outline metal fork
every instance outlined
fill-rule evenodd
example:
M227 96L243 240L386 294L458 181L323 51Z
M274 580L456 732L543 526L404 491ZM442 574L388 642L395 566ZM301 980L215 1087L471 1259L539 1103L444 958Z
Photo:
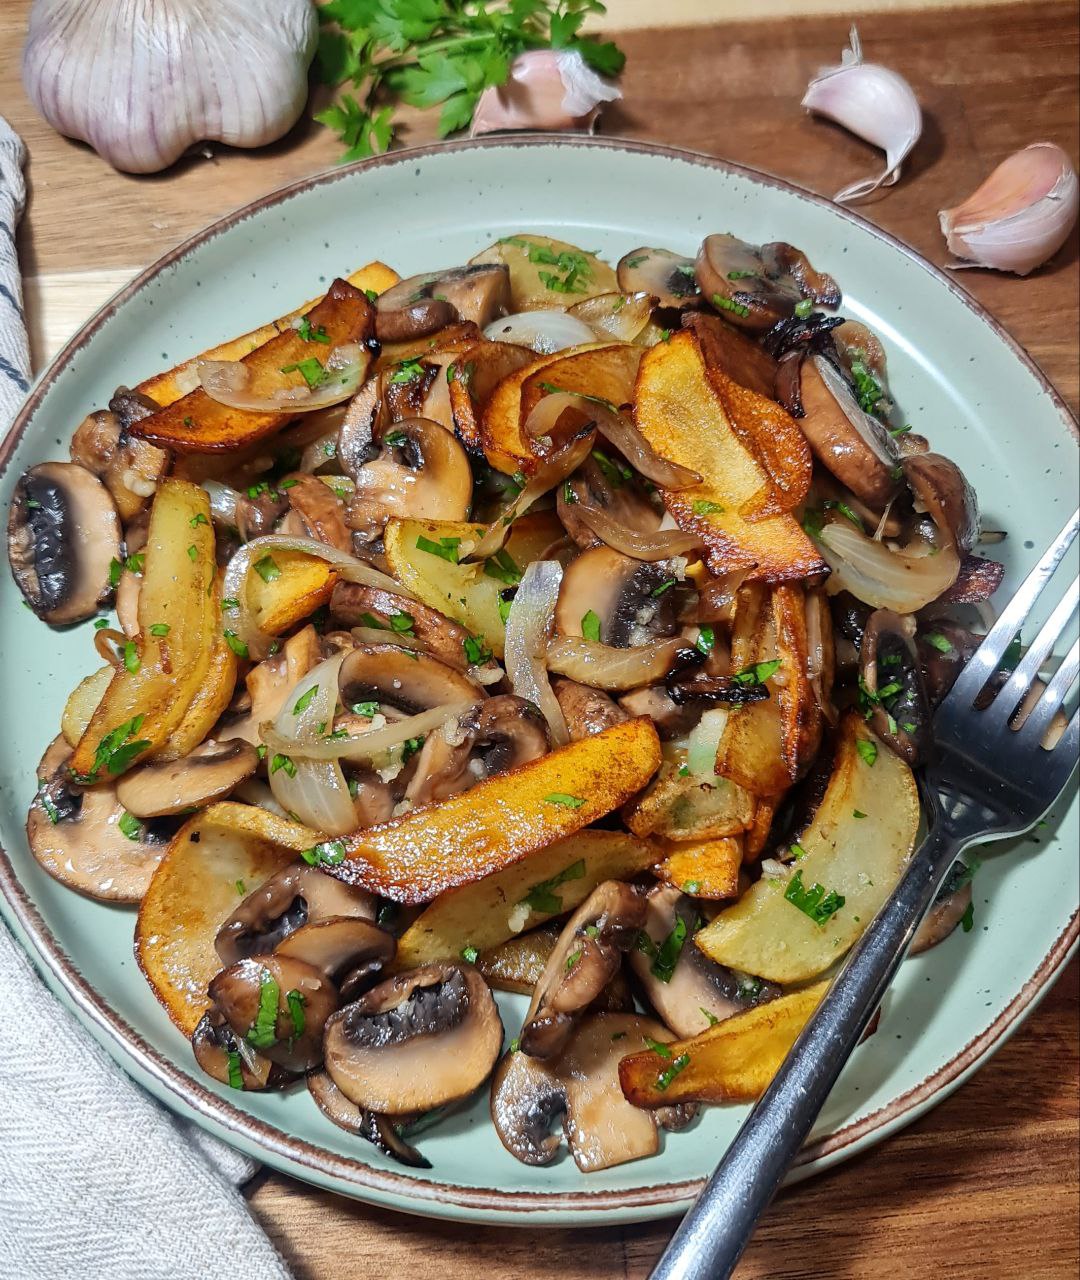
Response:
M1067 786L1077 763L1080 713L1073 714L1056 745L1046 750L1043 739L1077 679L1080 649L1075 643L1025 718L1016 713L1077 607L1077 583L1073 582L1014 671L987 707L978 699L1077 535L1079 512L1066 525L1002 613L936 713L934 723L935 755L921 782L929 831L894 891L853 950L771 1084L740 1129L718 1168L691 1208L651 1274L651 1280L723 1280L731 1275L755 1228L900 965L918 925L958 855L974 843L1011 838L1034 827Z

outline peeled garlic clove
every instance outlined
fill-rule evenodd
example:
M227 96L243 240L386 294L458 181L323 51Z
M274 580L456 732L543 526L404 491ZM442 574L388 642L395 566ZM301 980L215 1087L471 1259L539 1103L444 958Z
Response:
M596 74L577 51L531 50L520 54L513 60L505 85L485 89L477 102L470 131L472 136L496 131L530 129L552 131L588 127L593 124L602 104L622 97L619 89Z
M1062 246L1076 222L1080 205L1080 185L1067 153L1054 143L1035 143L1004 160L969 198L957 207L939 212L940 224L950 252L968 261L951 265L957 268L979 266L1025 275L1050 258Z
M902 163L921 135L922 117L918 101L906 80L896 72L876 64L864 63L857 29L853 26L850 33L850 47L843 51L841 65L823 69L809 85L801 104L807 109L830 119L886 152L885 170L877 177L854 182L835 194L834 199L838 202L860 199L884 185L892 185L899 179Z
M297 120L308 97L307 71L318 40L318 15L310 0L275 0L271 13L245 0L34 0L23 57L23 80L28 96L49 124L61 134L86 142L116 169L134 173L156 172L169 166L194 144L210 140L241 147L256 147L280 138Z

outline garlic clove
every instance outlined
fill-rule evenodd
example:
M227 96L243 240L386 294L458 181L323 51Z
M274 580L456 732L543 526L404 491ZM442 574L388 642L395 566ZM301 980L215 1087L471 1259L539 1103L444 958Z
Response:
M957 207L939 212L941 228L951 252L966 261L949 265L955 268L979 266L1026 275L1054 255L1067 238L1077 220L1080 203L1080 184L1067 154L1056 144L1043 142L1030 145L1002 161L974 193Z
M22 62L23 83L32 102L48 123L63 135L86 142L116 169L133 173L157 172L172 164L194 145L209 140L240 147L258 147L281 137L296 122L308 97L307 71L318 41L318 13L310 0L275 0L272 16L245 0L33 0Z
M833 197L838 203L863 198L884 185L892 185L898 180L903 162L922 134L922 112L913 91L905 79L890 69L864 61L857 29L853 26L850 32L850 46L843 51L841 65L822 69L810 83L801 105L815 113L827 117L885 152L885 169L879 176L850 183Z
M498 131L527 129L557 131L593 126L602 104L622 97L620 90L594 72L577 51L531 50L515 56L505 85L484 89L473 114L471 136Z

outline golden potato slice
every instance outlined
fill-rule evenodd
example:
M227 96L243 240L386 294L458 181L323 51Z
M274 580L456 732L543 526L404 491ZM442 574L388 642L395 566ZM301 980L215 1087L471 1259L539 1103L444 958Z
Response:
M146 758L158 761L178 760L189 754L205 740L228 706L235 692L238 664L237 657L228 644L222 632L215 631L211 643L209 662L205 677L196 690L183 718L161 746L149 753Z
M740 835L678 844L671 842L665 844L666 857L656 866L656 876L692 896L707 899L735 899L739 892L739 875L743 859L743 842Z
M268 634L280 635L327 602L338 579L337 571L324 561L303 552L274 550L271 558L280 576L273 577L268 581L259 573L248 573L246 586L247 600L255 625Z
M292 312L252 331L221 344L169 370L143 381L135 389L165 407L184 396L195 384L195 366L198 359L227 360L239 360L292 326L294 320L313 309L319 301L316 297ZM362 292L382 293L400 280L398 274L381 262L374 261L345 277L347 282Z
M108 664L82 679L67 699L61 720L62 735L73 749L85 732L112 679L114 668Z
M636 423L658 455L702 475L702 483L677 491L663 491L664 504L680 527L697 534L703 539L706 563L715 575L744 569L754 579L775 582L800 579L825 569L824 561L794 518L784 513L749 519L746 510L758 516L777 491L769 476L741 440L711 384L693 334L685 330L647 350L641 361L636 393Z
M482 976L495 989L530 995L542 975L560 934L559 925L553 923L502 943L479 954L475 962Z
M468 450L475 454L482 450L480 422L492 393L502 380L535 361L537 355L530 349L506 342L491 342L484 340L471 345L458 355L446 374L454 429Z
M625 1097L638 1107L655 1108L690 1102L752 1102L762 1095L829 987L829 982L821 982L744 1011L689 1039L672 1041L662 1053L651 1050L626 1056L619 1063L619 1080Z
M651 835L678 842L712 840L739 834L750 825L753 815L753 797L745 790L727 779L685 772L686 765L665 749L665 760L653 784L623 811L624 821L631 831L642 837Z
M509 270L512 303L516 311L533 310L539 308L565 308L590 297L619 291L615 271L593 253L579 249L574 245L532 232L521 232L500 239L470 260L471 264L505 264Z
M857 714L851 711L842 722L834 768L825 796L798 844L798 856L785 877L762 877L735 905L723 911L694 939L704 952L720 964L782 984L802 983L818 976L841 958L868 926L897 883L913 847L921 814L916 785L908 765L880 744Z
M425 909L400 938L396 964L402 969L459 957L464 949L471 947L482 953L580 905L594 888L605 880L627 880L654 863L657 851L648 843L620 831L586 830L536 851L500 871L441 895Z
M426 902L452 888L477 881L568 837L618 807L647 782L660 762L659 740L650 717L638 717L558 749L524 765L480 782L468 790L358 834L347 842L346 858L327 869L337 877L403 903Z

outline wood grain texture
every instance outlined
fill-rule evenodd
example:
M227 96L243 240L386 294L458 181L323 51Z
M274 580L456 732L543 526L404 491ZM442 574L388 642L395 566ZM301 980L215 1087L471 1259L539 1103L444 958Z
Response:
M865 1154L785 1193L765 1218L739 1273L743 1280L807 1280L819 1277L921 1280L1073 1280L1078 1266L1077 1035L1078 969L1075 962L1030 1021L975 1078L924 1119ZM1034 140L1054 139L1078 157L1076 6L1034 3L979 10L886 13L890 0L859 6L859 28L870 57L904 71L924 104L927 128L901 184L862 211L939 264L946 259L935 212L967 195L1002 156ZM0 6L0 110L30 143L32 203L20 240L30 308L41 351L66 325L42 325L40 311L61 296L68 327L100 300L103 281L150 261L181 238L244 201L334 162L337 144L326 132L305 121L276 146L252 155L215 148L214 159L193 158L159 179L133 179L114 174L87 149L60 140L34 117L18 82L18 53L29 0L5 0ZM874 167L878 154L832 125L807 118L797 104L814 69L837 60L849 19L838 16L750 22L739 19L740 3L695 1L713 24L689 30L628 31L619 38L629 57L624 102L605 115L604 133L682 144L774 172L826 194ZM540 1232L448 1225L381 1212L266 1173L252 1187L251 1204L302 1280L392 1280L420 1270L455 1279L644 1280L672 1228L666 1223L621 1229ZM1027 281L968 271L959 280L1026 345L1074 407L1080 397L1077 355L1078 250L1076 234L1054 261ZM430 139L431 120L409 113L407 141ZM686 4L658 6L664 21L684 21ZM626 0L625 25L640 23L640 0ZM81 292L78 273L94 271L94 283ZM611 0L613 25L620 25L620 0ZM802 13L834 5L806 0Z

